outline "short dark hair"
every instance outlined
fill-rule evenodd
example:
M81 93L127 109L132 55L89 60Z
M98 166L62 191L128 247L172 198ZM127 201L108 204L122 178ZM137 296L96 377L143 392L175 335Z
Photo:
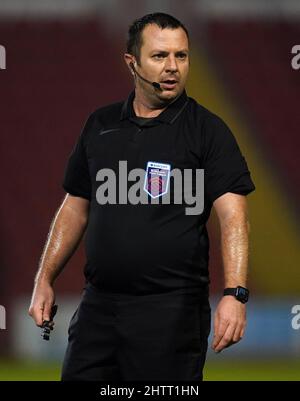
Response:
M136 58L139 65L140 61L140 50L142 46L142 33L145 27L150 24L155 24L162 29L167 28L175 29L181 27L185 32L187 36L189 42L189 35L188 31L184 25L178 20L174 17L168 14L158 12L154 13L148 14L136 20L129 26L127 44L127 53L134 55Z

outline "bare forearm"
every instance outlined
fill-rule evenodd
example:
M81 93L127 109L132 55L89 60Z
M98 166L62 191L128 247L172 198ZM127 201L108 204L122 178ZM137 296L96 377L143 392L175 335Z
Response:
M248 220L247 201L245 195L228 192L215 200L214 204L219 219L221 230L221 246L224 271L224 284L225 288L234 288L238 286L246 287L247 280L248 260L248 247L249 243L248 239L250 228ZM220 352L225 348L240 341L244 334L246 323L246 306L233 296L223 296L216 309L214 317L214 338L212 347L216 352Z
M249 235L250 227L246 213L236 213L221 222L221 242L222 256L224 268L224 283L225 287L235 287L239 285L246 287L248 270L249 242Z
M52 284L76 249L84 233L86 227L87 219L79 216L77 212L70 207L62 205L56 214L51 225L46 243L40 259L39 268L35 278L35 283L40 282L45 282Z

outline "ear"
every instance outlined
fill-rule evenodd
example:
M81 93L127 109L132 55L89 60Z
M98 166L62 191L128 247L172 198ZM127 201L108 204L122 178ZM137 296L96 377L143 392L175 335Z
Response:
M124 55L124 59L129 68L131 73L132 73L133 76L134 74L134 68L133 68L135 61L134 57L130 54L126 53Z

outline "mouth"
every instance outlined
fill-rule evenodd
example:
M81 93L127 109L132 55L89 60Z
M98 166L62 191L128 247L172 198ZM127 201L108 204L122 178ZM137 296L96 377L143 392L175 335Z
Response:
M160 84L160 85L162 88L171 90L175 88L178 82L177 80L173 79L167 79L169 80L162 81Z

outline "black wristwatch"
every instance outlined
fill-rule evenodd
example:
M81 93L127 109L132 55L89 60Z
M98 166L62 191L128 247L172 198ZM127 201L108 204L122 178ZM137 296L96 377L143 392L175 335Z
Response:
M239 286L235 288L228 288L224 289L224 293L223 294L224 296L228 295L232 295L233 296L239 301L243 303L245 303L248 301L249 297L249 290L246 288Z

